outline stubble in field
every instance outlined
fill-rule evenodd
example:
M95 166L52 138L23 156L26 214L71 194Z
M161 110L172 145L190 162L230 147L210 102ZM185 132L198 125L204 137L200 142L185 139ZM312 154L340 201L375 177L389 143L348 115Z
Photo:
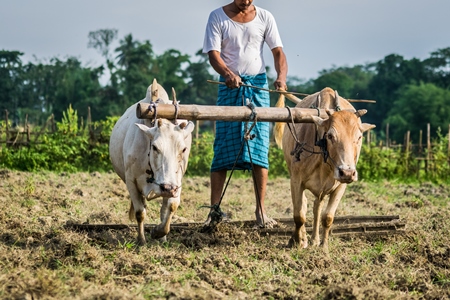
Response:
M125 186L115 174L89 173L65 174L43 173L35 174L0 169L0 200L3 205L0 215L0 299L151 299L160 298L183 299L409 299L450 299L450 208L448 202L449 187L425 183L414 185L358 182L350 185L338 209L337 215L398 215L408 224L404 235L330 237L330 254L327 258L320 248L296 249L286 248L288 237L261 234L256 230L223 223L212 234L201 233L199 228L170 232L166 244L150 240L145 247L136 247L136 229L89 231L74 230L65 226L68 222L96 224L131 224L128 219L129 198ZM204 222L209 209L199 207L209 203L209 178L184 178L182 202L173 222ZM255 203L251 179L231 179L221 207L231 220L254 220ZM292 217L292 209L288 179L274 179L269 182L266 204L270 216L277 218ZM147 224L158 223L160 200L149 201ZM307 222L311 222L310 208Z

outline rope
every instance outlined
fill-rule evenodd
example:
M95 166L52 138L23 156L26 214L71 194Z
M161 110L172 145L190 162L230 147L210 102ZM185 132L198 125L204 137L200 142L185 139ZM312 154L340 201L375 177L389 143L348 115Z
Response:
M255 193L259 204L260 213L262 217L263 227L265 227L265 221L262 212L261 200L255 175L254 166L252 159L250 148L248 141L253 140L256 136L256 134L249 134L255 126L257 122L257 114L254 103L247 99L247 103L246 106L253 110L249 116L249 120L245 124L245 130L244 135L239 152L236 158L225 186L219 201L218 203L210 206L201 206L201 208L211 208L208 218L210 218L210 223L202 229L202 232L208 232L215 228L217 224L221 222L225 214L221 211L220 206L222 201L230 182L238 161L243 151L244 145L247 145L247 149L249 154L251 168L252 170L252 177L254 184ZM252 125L248 129L248 123L252 121ZM240 89L241 88L246 88L246 86L241 85ZM244 91L242 94L244 103Z
M324 133L323 139L318 139L318 131L316 125L316 133L315 131L316 139L315 146L318 146L320 148L320 152L314 151L314 147L308 146L306 142L301 142L298 140L294 121L292 113L291 108L287 106L288 111L291 118L292 128L290 123L287 123L289 129L295 141L295 145L293 150L290 153L291 156L294 156L296 163L302 159L300 157L303 152L307 152L311 154L323 154L324 159L324 163L327 163L328 158L336 168L336 162L329 156L329 154L327 147L326 137ZM319 107L320 103L320 97L318 97L317 102L318 102L318 106L311 105L310 108L317 109L319 118L320 116L320 111ZM337 111L341 110L338 105L336 108Z
M152 128L155 125L157 117L157 101L155 102L150 102L149 106L148 107L148 112L153 112L154 110L155 114L154 112L154 117L152 121L151 122Z

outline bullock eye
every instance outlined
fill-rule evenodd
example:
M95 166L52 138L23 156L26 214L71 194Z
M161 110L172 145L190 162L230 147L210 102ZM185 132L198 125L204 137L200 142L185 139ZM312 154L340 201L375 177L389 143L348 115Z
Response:
M326 139L333 140L333 135L330 133L328 133L326 137L328 138Z
M159 149L154 145L152 145L152 150L155 152L159 153Z
M185 147L182 151L182 153L185 153L187 149L187 147Z

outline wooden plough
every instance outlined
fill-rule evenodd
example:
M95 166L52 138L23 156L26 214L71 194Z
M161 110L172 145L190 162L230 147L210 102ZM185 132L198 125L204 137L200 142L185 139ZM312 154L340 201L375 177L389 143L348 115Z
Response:
M378 235L387 235L405 233L406 222L400 220L398 215L393 216L339 216L335 217L331 232L331 236L344 236L367 235L375 234ZM136 228L136 225L126 224L80 224L68 222L66 228L77 230L86 231L121 230L131 228ZM285 236L290 236L295 225L292 218L275 219L279 225L274 228L266 228L258 229L259 233L264 235ZM175 223L171 224L171 232L192 231L200 231L203 227L203 223L188 223ZM254 221L223 221L222 223L253 231ZM156 224L146 224L144 229L149 233ZM310 235L312 231L312 227L305 228Z

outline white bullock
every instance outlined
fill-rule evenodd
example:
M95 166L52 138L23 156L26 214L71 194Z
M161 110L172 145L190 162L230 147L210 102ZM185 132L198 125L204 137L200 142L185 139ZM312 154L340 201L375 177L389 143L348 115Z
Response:
M343 109L332 114L327 110L329 119L312 116L314 123L300 123L293 126L288 124L283 127L275 126L274 136L278 137L282 136L282 146L290 175L291 189L295 227L289 245L297 245L303 248L307 247L308 243L305 226L306 222L307 202L305 194L306 189L310 190L315 197L313 212L314 217L313 222L312 244L316 246L320 245L319 228L319 217L323 226L322 237L322 245L325 251L328 252L328 238L334 218L335 212L348 184L358 180L358 174L356 168L362 142L362 133L376 126L361 122L360 117L365 114L366 110L355 111L352 105L330 88L326 88L321 91L303 99L296 107L307 108L334 109ZM328 204L322 214L322 210L326 196L329 196ZM275 130L284 128L284 134ZM291 130L286 130L285 126L291 126Z
M110 139L110 158L115 171L125 183L131 198L129 214L130 221L136 219L138 226L138 243L143 246L146 241L144 234L144 221L146 213L146 206L145 201L159 197L163 198L160 214L161 223L152 230L151 237L156 239L165 238L170 230L170 222L180 203L180 198L182 179L187 167L191 144L191 133L194 127L194 123L183 120L178 120L179 126L165 119L159 119L153 124L149 119L138 119L136 115L136 103L127 109L115 125L112 131ZM140 101L144 103L159 102L167 104L171 103L165 90L154 80L152 85L148 87L146 98Z

